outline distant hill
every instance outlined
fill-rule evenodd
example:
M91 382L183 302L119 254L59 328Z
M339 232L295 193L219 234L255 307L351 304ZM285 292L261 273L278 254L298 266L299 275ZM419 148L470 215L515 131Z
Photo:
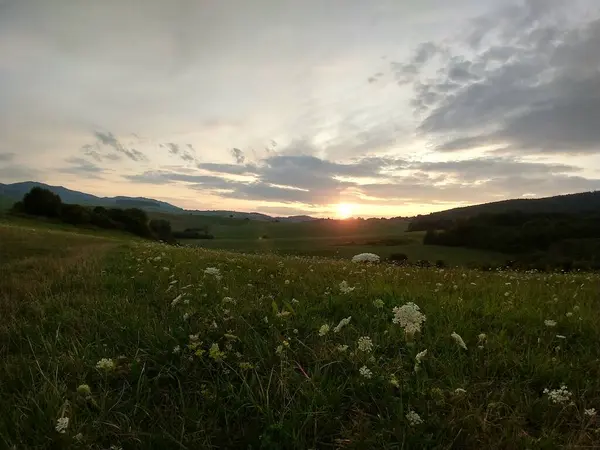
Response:
M0 184L0 196L9 198L16 202L22 199L24 195L34 187L41 187L49 190L59 195L64 203L78 204L88 206L98 206L128 208L137 208L168 212L183 212L184 210L171 204L157 200L139 197L99 197L89 194L69 189L62 186L51 186L43 183L29 181L20 183L6 184Z
M317 219L308 216L274 217L265 214L254 212L243 212L223 210L206 211L196 210L185 210L169 203L149 198L120 196L114 197L100 197L66 188L62 186L52 186L38 182L28 181L10 184L0 184L0 210L9 208L13 203L22 199L24 195L34 187L41 187L49 190L59 195L64 203L68 203L89 206L98 206L122 208L140 208L148 211L169 213L173 214L184 213L198 215L229 217L240 219L247 219L261 221L272 221L276 220L288 222L303 222Z
M488 203L464 207L455 208L426 215L419 215L414 218L411 225L410 230L415 231L429 228L424 226L427 223L440 222L447 222L462 218L469 218L485 213L491 214L518 211L526 213L577 213L597 211L600 210L600 191L578 193L541 198L527 199L515 199Z

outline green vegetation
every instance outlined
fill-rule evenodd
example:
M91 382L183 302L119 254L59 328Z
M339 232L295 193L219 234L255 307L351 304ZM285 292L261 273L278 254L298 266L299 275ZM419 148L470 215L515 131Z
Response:
M41 223L34 229L0 223L0 381L0 448L151 449L245 448L262 449L354 448L509 449L599 448L600 428L594 408L600 409L600 320L597 304L598 275L498 272L353 264L347 261L267 255L249 255L95 236L48 229ZM423 323L410 304L397 314L401 323L393 323L393 308L415 302L426 317ZM422 326L409 342L403 328L416 323Z
M411 229L429 228L424 239L425 244L475 248L507 252L518 255L513 263L522 268L561 268L568 271L574 268L585 269L600 269L600 212L574 214L550 213L543 214L539 213L532 214L517 212L497 214L483 214L466 219L459 219L447 223L443 221L416 221L411 224Z

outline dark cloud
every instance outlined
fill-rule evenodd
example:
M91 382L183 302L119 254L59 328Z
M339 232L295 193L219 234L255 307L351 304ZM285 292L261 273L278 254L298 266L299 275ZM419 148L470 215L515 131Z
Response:
M77 175L82 175L88 178L101 178L100 175L106 172L106 170L89 161L82 158L77 157L73 157L66 160L69 166L57 169L57 171L61 173L65 173Z
M235 175L251 175L256 173L257 167L251 164L241 165L230 164L212 163L198 163L197 166L200 170L201 169L216 173Z
M164 144L159 144L159 146L167 149L170 154L179 158L186 162L193 162L196 160L195 155L195 150L191 144L186 144L187 149L175 143L166 143Z
M16 155L14 154L16 153L5 152L7 153L0 153L0 162L9 162L13 160Z
M235 160L238 164L243 164L245 161L245 157L244 153L241 149L237 148L233 148L231 151L231 154Z
M119 160L121 154L136 162L147 161L147 157L141 152L135 149L126 147L110 132L94 131L94 136L96 140L94 143L84 145L81 149L83 153L93 158L97 161L110 160ZM111 152L107 153L105 151L107 147L112 149L118 153Z
M391 62L390 66L398 84L405 84L413 82L419 75L423 69L434 57L439 55L441 56L446 55L447 50L442 46L432 42L426 42L419 45L408 62Z
M435 148L440 151L455 151L491 145L519 154L548 153L575 154L590 154L600 152L600 68L600 15L592 9L583 22L569 19L573 9L566 2L529 0L502 8L497 14L478 19L464 41L477 49L474 54L450 57L435 79L421 80L415 85L415 96L413 103L416 113L422 115L419 131L432 139L438 140L442 136L452 137Z

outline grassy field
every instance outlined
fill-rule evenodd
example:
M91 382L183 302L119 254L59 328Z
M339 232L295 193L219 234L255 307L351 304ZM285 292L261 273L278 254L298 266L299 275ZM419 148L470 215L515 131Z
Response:
M215 239L181 240L184 245L209 249L220 249L246 253L286 255L317 256L333 258L349 258L358 253L371 252L386 258L394 253L404 253L411 261L426 260L433 262L441 260L450 265L466 265L470 263L503 264L510 256L495 252L452 247L422 245L424 232L406 232L408 222L403 220L327 220L297 223L249 221L224 217L217 217L183 214L163 214L153 213L153 217L169 220L174 230L190 228L206 227Z
M222 251L175 247L64 231L0 224L0 448L55 449L213 449L234 448L257 449L569 449L600 448L600 427L593 408L600 408L600 315L598 305L599 276L587 274L487 273L457 269L446 270L357 265L346 261L267 255L243 255ZM426 319L409 343L403 327L421 323L415 309L395 324L393 308L415 302ZM463 338L465 348L451 335L455 332Z

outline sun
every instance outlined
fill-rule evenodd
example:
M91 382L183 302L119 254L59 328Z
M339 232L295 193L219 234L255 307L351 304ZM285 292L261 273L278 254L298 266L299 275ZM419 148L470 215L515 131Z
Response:
M354 211L354 205L349 204L345 203L341 203L337 205L337 214L338 218L342 219L346 219L352 216L352 215Z

